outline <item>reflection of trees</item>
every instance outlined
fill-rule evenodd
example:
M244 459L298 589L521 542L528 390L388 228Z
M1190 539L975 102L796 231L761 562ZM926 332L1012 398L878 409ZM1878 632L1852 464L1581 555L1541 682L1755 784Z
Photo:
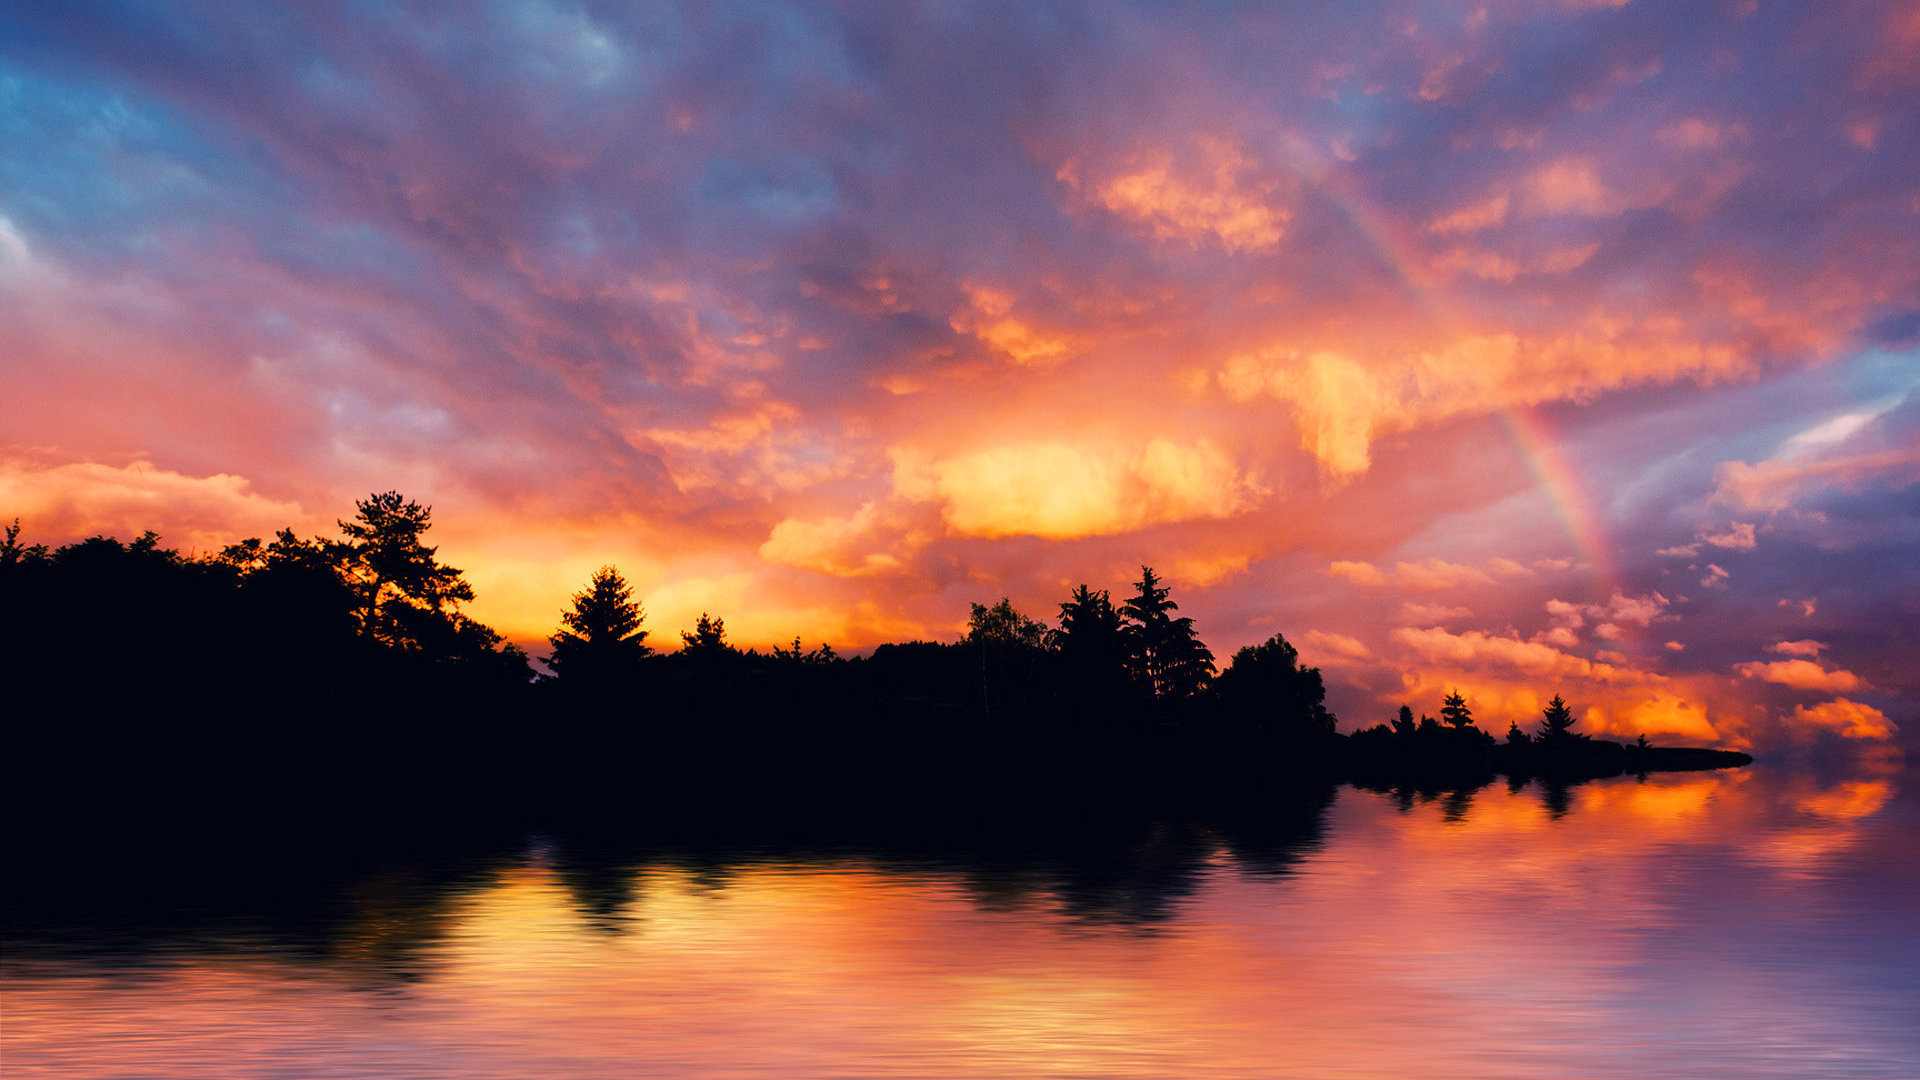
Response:
M489 837L435 837L429 846L390 845L376 835L355 836L352 846L235 834L202 838L191 852L156 842L114 848L14 850L0 925L0 953L10 967L80 966L102 974L133 972L193 958L239 957L276 959L367 985L415 981L431 971L435 946L449 931L454 903L480 889L517 856L517 847Z
M1165 817L1136 806L1107 813L908 821L862 830L837 821L789 821L776 837L751 827L702 823L695 832L560 828L543 836L538 864L550 870L585 927L601 933L645 933L643 889L648 878L664 874L688 888L720 895L763 870L835 873L851 867L912 880L946 879L986 910L1018 910L1081 924L1145 932L1174 918L1222 855L1247 873L1283 876L1320 842L1333 788L1322 786L1280 803L1219 809L1206 817ZM495 886L503 870L526 863L528 843L515 835L441 835L410 844L383 844L374 836L355 837L355 843L261 846L257 837L236 835L186 864L128 850L87 857L52 851L16 864L5 902L4 950L10 966L40 962L109 972L186 959L248 956L277 959L367 985L403 983L431 976L439 944L455 925L464 900Z

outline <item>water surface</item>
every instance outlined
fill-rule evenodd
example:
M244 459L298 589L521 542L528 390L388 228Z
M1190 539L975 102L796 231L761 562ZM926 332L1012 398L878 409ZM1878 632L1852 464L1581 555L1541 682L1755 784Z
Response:
M3 1054L6 1077L1379 1077L1920 1077L1919 813L1893 776L1818 781L1755 770L1606 781L1555 792L1499 785L1465 794L1341 790L1257 822L1159 820L985 837L688 841L617 828L485 837L460 845L265 860L260 852L192 852L92 867L79 888L15 889L5 953Z

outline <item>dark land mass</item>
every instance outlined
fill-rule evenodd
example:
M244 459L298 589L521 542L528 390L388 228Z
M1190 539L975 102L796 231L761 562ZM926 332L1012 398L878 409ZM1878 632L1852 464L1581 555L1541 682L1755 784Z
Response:
M1123 603L1082 585L1051 628L1002 602L977 606L960 643L891 643L855 659L799 643L764 654L727 644L723 619L703 616L671 654L649 647L642 608L613 568L602 569L561 615L545 676L495 632L460 613L472 589L423 542L428 510L389 492L362 501L336 541L282 534L196 558L162 547L152 533L128 544L101 536L53 550L22 544L17 525L0 545L0 671L7 845L17 854L58 861L88 849L166 861L200 841L217 850L326 849L382 836L524 834L528 829L650 837L803 837L808 845L864 837L879 849L998 850L1050 835L1068 849L1159 822L1197 822L1218 835L1296 837L1292 814L1344 781L1383 790L1469 791L1502 776L1551 788L1612 775L1746 765L1746 754L1588 739L1557 697L1535 733L1512 729L1504 742L1478 729L1458 694L1434 718L1400 718L1347 736L1337 732L1320 677L1282 636L1237 652L1222 671L1150 568Z

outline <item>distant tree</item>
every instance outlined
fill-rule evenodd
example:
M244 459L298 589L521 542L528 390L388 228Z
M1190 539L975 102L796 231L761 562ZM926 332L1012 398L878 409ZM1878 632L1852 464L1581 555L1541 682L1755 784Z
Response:
M1542 726L1538 738L1541 743L1549 745L1563 744L1581 738L1571 730L1577 721L1560 695L1556 694L1549 704L1543 711Z
M1443 700L1441 718L1447 725L1455 729L1463 729L1473 726L1472 714L1463 696L1457 691L1452 691Z
M1416 722L1410 706L1403 704L1392 723L1392 729L1395 735L1406 737L1413 737L1417 730Z
M723 618L702 611L693 630L681 632L684 653L694 656L714 656L736 652L725 640L725 628Z
M645 617L642 605L634 600L631 588L614 566L603 566L591 576L587 589L572 596L572 608L560 615L565 628L548 638L552 651L547 663L561 679L572 677L598 681L631 674L652 649L644 642L649 632L641 627Z
M1517 722L1510 722L1510 727L1505 739L1509 745L1520 746L1526 746L1531 744L1532 740L1528 733L1518 727Z
M26 564L46 562L49 554L48 548L44 545L23 546L19 541L21 526L20 519L16 517L4 530L4 539L0 541L0 570Z
M1044 624L1017 611L1008 597L991 606L972 603L968 629L962 640L967 644L997 646L1009 646L1036 650L1044 647L1047 640L1047 629Z
M422 612L442 614L475 595L458 569L439 563L435 548L422 543L421 536L431 525L431 509L390 490L357 501L354 520L337 522L345 541L336 548L340 571L358 595L361 633L383 644L403 648L420 648L424 643L401 632L402 624L417 628L423 625Z
M1133 623L1136 647L1134 668L1137 676L1157 699L1185 699L1204 687L1214 674L1214 656L1195 633L1191 617L1172 617L1178 606L1150 567L1142 566L1142 579L1134 585L1136 594L1123 605L1122 612Z
M1264 730L1294 734L1333 734L1336 719L1324 708L1325 688L1319 668L1299 665L1297 649L1278 634L1259 645L1243 647L1234 655L1227 669L1215 680L1213 687L1226 714L1235 720Z
M821 665L832 664L840 659L830 644L823 643L819 648L811 651L805 650L800 636L796 635L789 646L774 646L772 652L773 658L784 663L803 665Z

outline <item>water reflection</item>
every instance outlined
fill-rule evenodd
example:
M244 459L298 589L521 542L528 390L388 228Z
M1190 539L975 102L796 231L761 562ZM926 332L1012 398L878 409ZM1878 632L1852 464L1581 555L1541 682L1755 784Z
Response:
M725 825L665 832L576 823L278 853L196 845L38 866L30 887L8 887L4 961L7 1076L31 1076L1167 1076L1920 1076L1920 962L1909 908L1920 887L1915 807L1889 775L1824 782L1747 771L1570 786L1321 792L1262 814L1095 824L1078 819L856 830L790 823L775 836Z

